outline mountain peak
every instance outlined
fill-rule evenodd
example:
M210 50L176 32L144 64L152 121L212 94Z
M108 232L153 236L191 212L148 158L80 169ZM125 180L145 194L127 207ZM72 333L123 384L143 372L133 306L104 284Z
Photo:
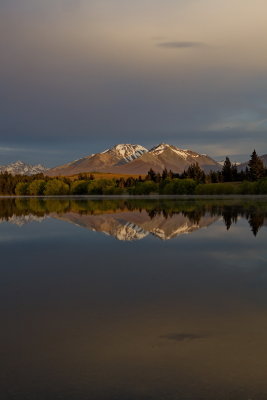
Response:
M151 153L156 154L157 154L157 155L161 153L165 150L171 147L170 146L170 145L165 143L161 143L153 147L150 151Z
M170 150L174 152L180 156L181 157L185 159L188 157L188 150L184 150L177 147L176 146L164 143L160 143L160 144L152 148L150 151L153 155L159 156L161 154L166 150Z
M104 154L109 153L113 155L123 159L125 162L129 162L135 159L140 157L140 156L148 151L146 148L140 145L136 144L117 144L111 148L106 150L100 154Z

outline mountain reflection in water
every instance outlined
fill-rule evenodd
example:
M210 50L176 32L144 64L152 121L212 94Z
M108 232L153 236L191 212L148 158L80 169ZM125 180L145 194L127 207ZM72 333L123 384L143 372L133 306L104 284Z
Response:
M150 235L163 240L169 240L183 234L187 234L214 224L218 219L223 219L227 230L241 218L247 220L252 232L256 236L260 228L267 224L267 211L266 202L252 199L244 201L238 200L206 200L148 199L71 199L18 198L14 199L0 199L0 222L6 221L19 226L32 222L42 222L48 217L65 221L90 230L100 232L114 237L119 240L126 241L140 240Z

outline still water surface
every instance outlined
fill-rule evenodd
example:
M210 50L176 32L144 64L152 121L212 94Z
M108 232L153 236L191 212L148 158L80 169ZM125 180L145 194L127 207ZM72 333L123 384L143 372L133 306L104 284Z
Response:
M212 400L267 399L267 199L226 200L180 200L122 199L118 200L36 199L1 199L0 204L0 315L1 319L0 340L0 398L15 400L89 400L143 400L147 399L164 400Z

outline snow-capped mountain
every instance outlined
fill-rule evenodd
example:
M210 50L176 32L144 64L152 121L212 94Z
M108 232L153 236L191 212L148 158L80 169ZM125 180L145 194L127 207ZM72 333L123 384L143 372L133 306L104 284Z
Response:
M192 164L197 162L201 168L207 171L211 170L218 170L222 167L218 162L206 155L197 153L190 150L185 150L169 144L162 143L149 150L140 145L124 144L119 144L100 153L90 155L70 163L50 169L47 173L48 176L73 175L84 172L105 172L121 174L146 174L151 167L157 172L161 172L165 168L170 169L174 172L182 172Z
M48 173L49 176L66 175L72 175L77 174L83 172L112 172L112 168L117 166L121 166L125 164L129 163L137 159L148 151L146 148L140 145L124 144L119 144L103 152L90 155L75 161L49 170Z
M131 174L145 174L151 168L157 172L161 172L165 168L170 169L174 172L181 173L192 164L197 162L202 169L206 171L217 170L221 168L218 162L206 155L197 153L190 150L185 150L169 144L161 143L142 155L137 159L120 168L120 173ZM115 167L112 172L119 171L118 167Z
M7 172L13 175L33 175L41 173L45 173L47 170L42 164L34 165L27 164L21 161L18 161L4 166L0 166L0 172Z
M140 157L140 156L148 151L146 148L140 145L123 144L119 144L109 149L108 149L101 153L102 154L109 154L115 158L119 158L122 160L118 163L122 164L130 162Z

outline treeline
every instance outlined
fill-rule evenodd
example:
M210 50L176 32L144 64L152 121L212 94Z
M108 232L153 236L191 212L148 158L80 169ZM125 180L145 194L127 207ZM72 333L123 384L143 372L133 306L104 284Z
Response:
M66 177L56 178L51 178L40 174L33 176L23 176L19 175L13 176L7 173L0 174L0 194L4 195L33 196L51 196L74 195L119 195L123 194L138 195L158 194L173 195L186 194L184 195L227 194L267 194L267 170L254 149L248 165L245 171L239 171L236 165L231 163L230 159L227 156L221 171L211 171L207 174L201 169L197 163L193 164L186 170L180 174L165 170L160 174L151 169L145 177L133 178L133 177L114 179L95 179L94 174L81 174L74 180Z

